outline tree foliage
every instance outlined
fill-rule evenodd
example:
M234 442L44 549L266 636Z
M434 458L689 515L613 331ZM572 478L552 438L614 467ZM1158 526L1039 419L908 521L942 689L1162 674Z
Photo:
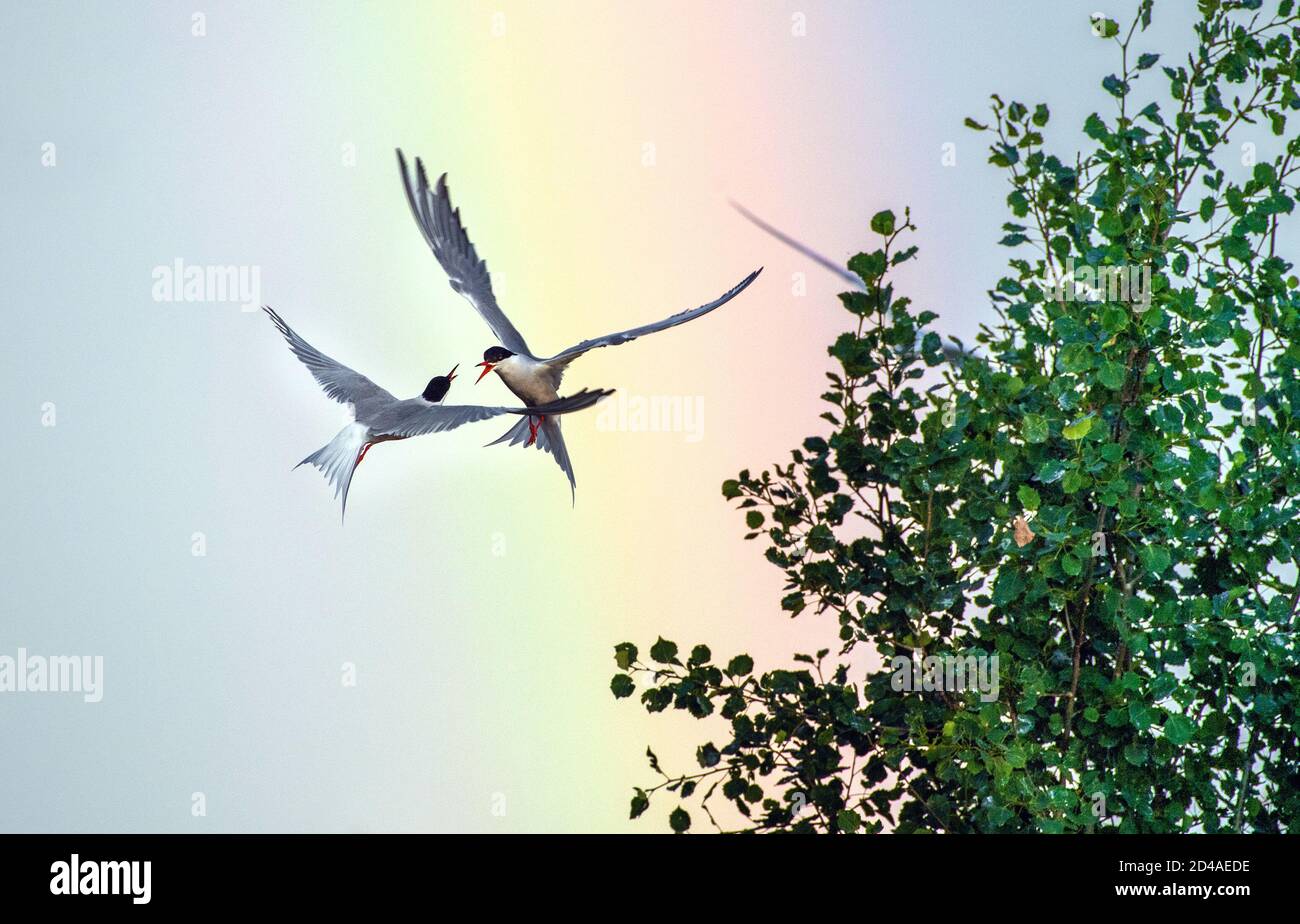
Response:
M911 218L882 211L870 223L881 244L848 262L865 287L839 296L851 327L831 345L825 418L830 434L807 437L786 463L727 481L722 489L789 582L780 606L792 616L838 620L841 645L759 673L747 654L717 661L705 644L684 653L672 641L617 646L613 695L638 698L649 712L683 709L717 730L689 770L669 772L648 752L657 780L634 793L632 817L669 798L672 831L687 831L703 815L720 830L833 832L1295 831L1300 813L1295 623L1300 545L1300 295L1276 233L1294 208L1300 141L1295 128L1300 29L1291 1L1264 12L1258 0L1200 0L1192 53L1168 65L1136 48L1152 18L1148 0L1129 26L1098 19L1092 34L1115 44L1119 70L1100 81L1107 105L1082 125L1090 148L1067 158L1044 149L1048 107L993 99L991 120L966 124L991 140L989 161L1009 180L1008 270L989 293L997 321L982 328L974 356L947 361L929 311L916 311L890 280L895 267L916 257ZM972 688L900 689L896 658L997 656L996 699Z

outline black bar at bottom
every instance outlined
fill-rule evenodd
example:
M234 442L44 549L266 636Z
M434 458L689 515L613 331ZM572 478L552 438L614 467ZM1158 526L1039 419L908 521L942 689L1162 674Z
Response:
M746 881L759 893L809 897L808 888L828 899L880 901L895 896L900 907L924 908L928 902L985 898L1044 899L1072 909L1103 906L1153 908L1196 901L1224 912L1256 899L1286 900L1296 885L1287 860L1293 842L1278 836L887 836L834 838L372 835L43 835L0 835L0 888L7 907L38 906L88 911L109 906L208 910L283 907L337 911L344 907L382 908L397 900L429 902L432 911L457 893L497 908L516 900L535 911L563 893L566 908L587 898L596 906L626 887L628 900L661 890L667 896L684 887L748 903L736 890Z

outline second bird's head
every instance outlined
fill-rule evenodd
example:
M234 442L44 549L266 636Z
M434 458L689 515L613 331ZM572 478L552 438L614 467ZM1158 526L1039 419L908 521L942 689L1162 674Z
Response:
M517 355L500 346L493 346L484 351L483 357L484 361L476 365L483 369L475 384L490 373L496 365L515 355Z
M457 365L445 376L437 376L430 380L422 395L425 400L434 403L441 402L449 390L452 382L456 376Z

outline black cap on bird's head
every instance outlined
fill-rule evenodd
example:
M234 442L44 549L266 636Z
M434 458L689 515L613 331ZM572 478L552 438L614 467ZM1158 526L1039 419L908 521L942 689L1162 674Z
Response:
M458 364L445 376L437 376L430 380L422 395L425 400L434 403L440 402L447 394L456 375Z
M483 377L490 373L495 365L516 354L500 346L494 346L486 349L483 355L484 362L476 365L484 370L475 382L481 381Z

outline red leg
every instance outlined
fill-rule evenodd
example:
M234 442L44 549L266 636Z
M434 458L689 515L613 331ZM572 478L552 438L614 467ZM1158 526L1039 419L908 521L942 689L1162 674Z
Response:
M541 424L545 420L545 416L541 415L535 423L530 416L529 420L530 436L525 446L532 446L536 441L537 432Z
M356 464L358 467L365 457L368 450L372 445L371 443L367 443L362 445L363 446L358 456Z

